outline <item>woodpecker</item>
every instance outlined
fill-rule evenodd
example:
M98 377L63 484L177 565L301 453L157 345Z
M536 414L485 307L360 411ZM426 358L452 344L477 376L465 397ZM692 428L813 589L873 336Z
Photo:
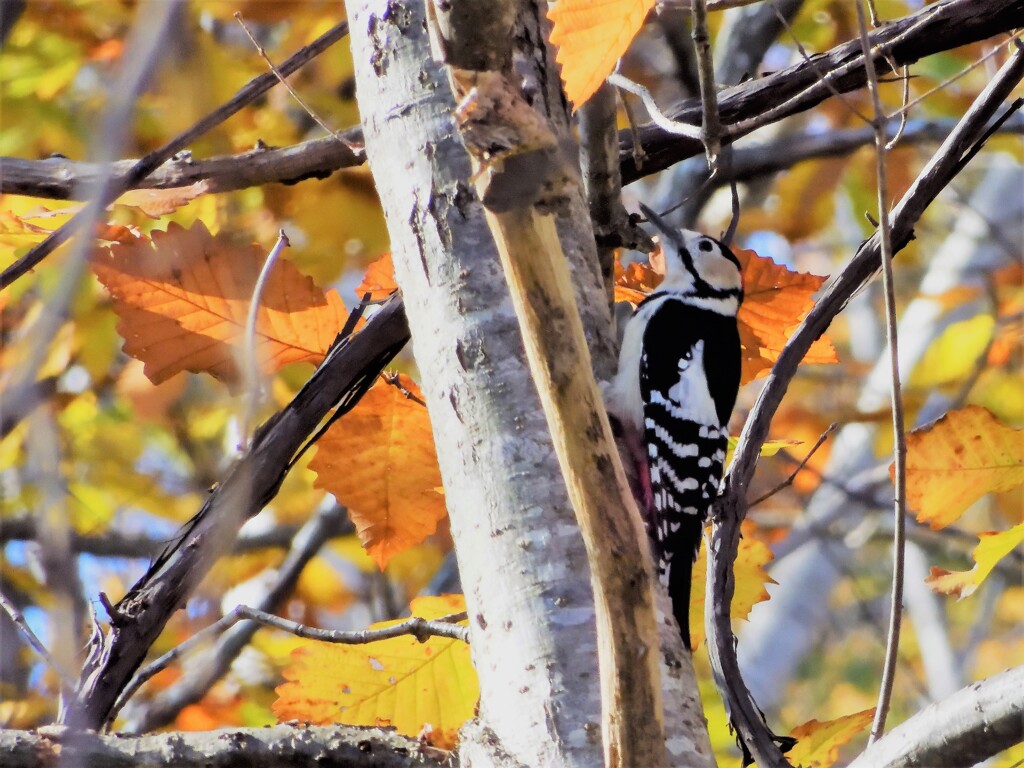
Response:
M674 229L645 206L639 207L657 231L665 261L665 278L657 290L641 302L626 326L616 374L605 390L606 403L627 450L640 506L653 544L657 576L668 591L684 644L690 649L689 613L692 567L699 549L703 526L720 484L727 445L728 424L737 396L741 369L740 346L736 316L743 297L740 264L730 249L720 241L693 231Z

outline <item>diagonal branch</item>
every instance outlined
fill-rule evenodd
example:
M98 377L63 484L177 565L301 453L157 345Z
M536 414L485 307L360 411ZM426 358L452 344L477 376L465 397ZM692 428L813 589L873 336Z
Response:
M719 92L719 112L729 140L734 140L764 125L813 107L830 97L833 88L841 94L865 87L866 77L859 39L854 39L812 58L812 62L802 62L762 78ZM876 65L880 71L890 71L889 59L897 66L913 63L926 56L988 38L1024 26L1024 0L944 0L874 31L869 37ZM620 132L620 155L624 185L664 169L682 160L701 154L705 150L700 140L671 134L653 124L639 128L640 139L646 154L642 169L637 168L632 155L632 138L628 131ZM698 126L701 122L701 105L698 99L689 99L667 113L672 120Z
M706 616L709 654L716 680L744 743L762 767L786 764L744 682L738 665L729 612L735 585L732 569L740 541L740 524L746 515L746 495L760 448L766 438L770 422L798 366L814 340L820 337L849 300L876 274L880 266L880 237L877 233L863 244L851 262L831 283L781 353L744 426L721 496L715 503L715 520L709 550L712 561L708 574L707 593L711 609ZM1000 106L1024 76L1024 51L1018 49L984 90L919 175L891 214L894 254L912 239L914 226L927 207L964 167L965 159L972 157L989 133L989 124ZM1020 99L1010 109L1018 108Z
M396 296L383 305L361 331L338 342L293 400L257 430L247 454L234 465L179 536L156 559L149 570L118 604L112 607L110 631L92 644L79 685L63 721L74 727L96 729L105 722L119 694L174 611L181 607L215 561L229 550L242 523L254 515L275 496L290 467L291 459L334 406L343 412L353 407L383 368L407 342L409 333L402 300Z

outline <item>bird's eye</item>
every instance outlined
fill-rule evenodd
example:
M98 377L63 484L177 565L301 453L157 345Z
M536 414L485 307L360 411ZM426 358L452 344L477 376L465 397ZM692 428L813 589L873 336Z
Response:
M707 240L701 240L698 246L701 251L705 252L709 252L713 250L713 245L711 241Z

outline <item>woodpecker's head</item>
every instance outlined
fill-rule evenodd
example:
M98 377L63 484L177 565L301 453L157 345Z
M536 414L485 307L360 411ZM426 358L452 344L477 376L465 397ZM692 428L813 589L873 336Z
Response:
M735 314L742 299L742 280L740 263L728 246L713 238L693 231L674 228L641 203L640 208L657 232L665 260L665 279L658 291L682 294L687 300L723 314Z

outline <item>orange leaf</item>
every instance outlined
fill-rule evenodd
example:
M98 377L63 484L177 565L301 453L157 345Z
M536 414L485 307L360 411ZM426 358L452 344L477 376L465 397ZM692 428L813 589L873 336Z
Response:
M292 652L294 663L282 673L286 681L276 689L279 697L272 707L279 720L293 719L314 724L341 723L370 726L392 726L400 733L414 737L429 728L433 744L450 750L454 745L458 728L473 715L479 695L478 682L471 662L469 646L457 640L432 637L422 644L411 635L360 645L346 645L312 642ZM432 620L465 610L465 600L460 594L437 597L416 598L409 607L412 615ZM372 624L371 630L395 625L397 620Z
M623 267L618 258L614 264L615 275L614 298L616 302L627 301L635 306L654 290L664 277L647 265L635 262Z
M1000 532L987 532L979 534L980 541L971 554L976 565L969 571L953 572L933 566L929 577L925 581L934 591L949 595L955 595L962 600L972 594L991 572L1002 558L1024 543L1024 522L1006 531Z
M1024 482L1024 436L1021 431L1002 424L988 409L972 405L950 412L932 424L907 434L907 496L909 505L918 512L917 519L937 529L955 522L968 507L988 493L1008 490ZM895 471L890 465L890 476Z
M839 749L867 727L872 722L875 710L872 708L829 721L821 722L813 719L795 728L791 735L797 739L797 744L787 755L788 762L803 768L829 768L839 759Z
M364 276L363 280L355 290L357 297L361 300L366 293L370 293L370 299L375 302L385 298L398 289L394 276L394 267L391 253L386 253L369 265Z
M735 619L746 619L755 604L771 599L765 585L776 583L764 568L773 560L771 549L756 536L756 525L747 519L741 525L742 536L734 566L736 588L729 615ZM706 547L702 546L698 558L694 563L691 581L695 585L691 592L690 617L691 636L694 648L704 640L705 591L707 559Z
M257 245L236 246L224 235L212 236L201 221L188 229L172 222L166 232L152 232L152 243L141 241L128 245L116 245L99 252L92 260L93 269L112 297L119 318L118 331L125 339L124 352L144 362L146 377L158 384L181 371L204 372L233 383L238 377L236 359L257 277L267 256ZM265 370L274 370L292 362L319 362L345 322L346 310L335 290L325 293L286 260L278 259L263 290L256 326L257 347Z
M741 343L744 351L741 380L745 383L767 374L790 336L813 305L812 294L820 288L826 278L804 273L795 272L749 250L734 248L734 252L743 268L744 299L738 314ZM812 343L802 363L837 363L836 351L826 337Z
M824 282L826 278L792 271L748 250L732 248L743 269L744 299L737 316L742 350L741 383L746 383L767 374L787 341L813 305L812 295ZM615 298L636 304L653 291L663 278L663 271L648 265L633 262L624 269L616 262ZM834 347L826 337L814 342L803 359L804 363L838 363ZM652 265L659 258L660 250L651 255Z
M437 492L441 480L427 409L419 401L419 390L408 377L400 376L399 383L413 398L408 397L397 387L378 381L351 412L332 426L317 443L317 452L309 467L318 474L314 485L327 490L349 509L364 547L382 570L394 555L422 541L436 530L437 524L446 514L444 496Z
M559 0L549 7L548 16L553 25L550 40L557 48L556 60L560 66L567 97L577 107L585 102L611 73L642 25L655 0Z

